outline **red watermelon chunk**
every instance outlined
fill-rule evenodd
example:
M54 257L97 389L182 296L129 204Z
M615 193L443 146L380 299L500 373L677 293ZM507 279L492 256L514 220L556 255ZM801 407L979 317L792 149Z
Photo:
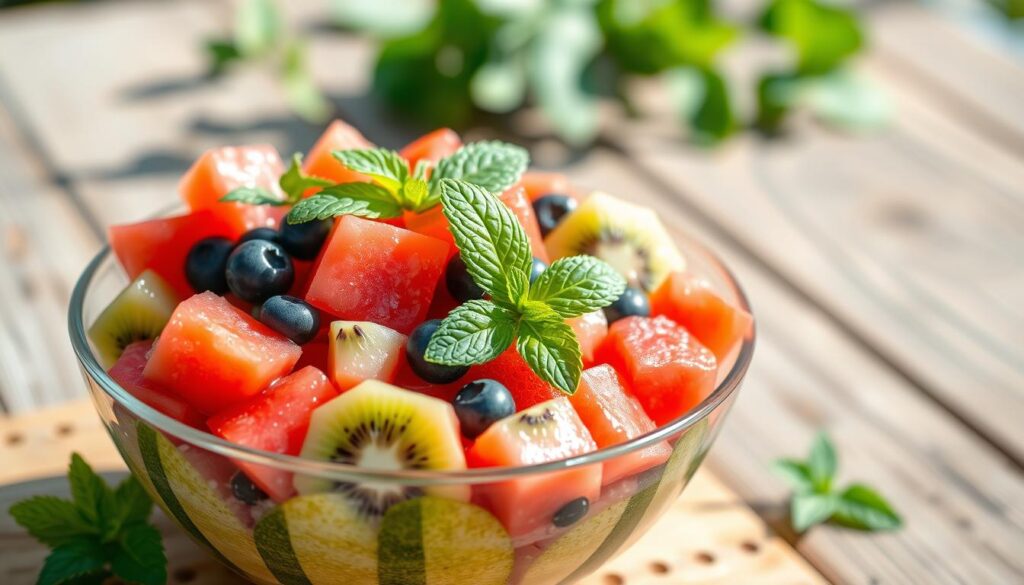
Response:
M567 398L563 396L496 422L477 438L467 456L467 461L482 467L515 467L543 463L581 455L595 450L597 446ZM570 501L584 496L594 503L600 495L602 480L602 466L587 465L554 472L528 475L518 479L480 486L475 493L479 499L502 522L513 537L524 535L549 524L557 511Z
M598 310L566 321L572 328L580 345L584 366L588 367L594 363L595 352L607 334L608 330L607 318L602 310Z
M239 187L259 187L267 190L281 198L285 197L278 186L278 179L285 170L279 154L274 147L267 145L255 145L235 147L221 147L206 151L183 176L179 184L179 193L191 211L210 210L231 225L237 236L252 228L278 225L286 211L284 207L260 206L218 201L226 194Z
M210 292L205 292L194 296L179 305L155 344L144 373L145 378L169 390L205 414L212 414L250 398L269 386L274 380L288 373L300 358L301 348L232 305L227 300Z
M449 246L444 242L397 227L352 216L343 216L338 222L322 252L308 289L306 300L315 306L344 320L375 322L407 335L423 321L445 267Z
M583 371L576 393L570 397L570 401L599 448L605 448L626 442L656 429L656 425L645 412L638 400L627 392L618 374L611 366L605 364ZM603 481L606 485L649 469L665 462L671 454L671 447L664 441L647 448L608 460L604 465Z
M299 454L310 424L310 417L314 409L338 395L337 391L322 372L314 367L305 367L280 380L263 393L245 402L222 411L208 421L208 426L212 433L233 443L270 452L293 455ZM295 495L290 472L244 461L235 462L255 484L278 503Z
M364 181L369 181L368 177L350 170L331 154L335 150L358 149L374 148L374 145L352 126L340 120L335 120L328 127L317 141L304 160L304 170L307 174L335 181L340 183ZM316 191L311 189L306 195Z
M477 366L472 367L464 379L463 385L473 380L486 379L492 379L501 383L509 389L515 400L517 410L522 410L546 401L563 396L560 390L541 379L529 366L518 352L513 344L495 359L490 362Z
M714 354L721 364L727 357L749 333L753 322L751 314L727 302L715 293L706 281L675 271L650 296L652 314L664 316L683 326L707 348Z
M143 372L148 360L148 356L153 344L152 339L132 343L127 346L121 356L108 372L114 381L134 397L163 414L194 427L202 427L204 418L198 411L179 398L143 378Z
M434 165L441 159L455 153L462 145L462 141L456 132L448 128L441 128L419 138L401 149L399 154L407 160L411 171L415 171L418 162L422 160Z
M210 211L201 211L186 215L113 226L108 229L108 236L111 247L130 278L134 279L147 269L152 270L165 280L183 299L195 293L185 277L185 260L192 246L201 239L216 236L232 239L237 236L236 230L227 222Z
M526 171L519 184L524 187L527 197L531 202L543 196L553 194L567 195L581 201L581 196L565 175L558 173L531 171Z
M717 367L715 356L681 326L664 317L629 317L616 322L610 327L608 335L598 350L597 362L610 364L625 378L631 391L638 399L647 413L659 426L683 415L707 397L714 389Z

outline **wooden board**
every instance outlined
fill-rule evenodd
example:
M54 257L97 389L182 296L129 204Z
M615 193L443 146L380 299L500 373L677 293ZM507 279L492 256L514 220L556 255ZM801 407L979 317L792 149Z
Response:
M582 584L597 585L613 582L644 585L674 581L705 585L747 582L767 584L817 584L826 582L782 540L774 535L748 506L709 472L700 471L676 506L635 546ZM67 483L61 476L72 451L80 452L98 471L123 472L124 467L91 404L79 401L59 408L1 421L0 427L0 511L26 496L45 494L67 497ZM156 521L165 539L172 581L205 584L240 582L195 545L174 525L160 514ZM0 517L0 579L4 585L32 585L46 551L19 528L6 513Z

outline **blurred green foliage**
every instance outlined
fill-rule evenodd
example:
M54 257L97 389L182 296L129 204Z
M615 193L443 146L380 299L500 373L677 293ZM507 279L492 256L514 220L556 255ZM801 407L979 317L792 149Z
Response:
M332 14L340 25L373 35L380 43L373 74L374 89L384 102L426 125L464 127L481 114L503 114L535 104L558 135L572 145L584 145L599 133L598 103L603 99L616 99L630 114L638 114L629 94L630 80L639 76L664 80L689 137L698 144L715 145L741 128L753 126L770 133L779 130L792 110L805 107L827 122L850 130L876 126L886 118L887 105L878 92L848 71L847 63L864 45L864 33L855 13L822 0L768 0L755 22L736 22L720 15L711 0L427 0L334 0ZM237 60L298 51L285 37L270 0L247 0L240 7L234 37L207 44L214 73ZM745 35L763 35L789 48L792 58L785 67L763 72L755 86L746 89L729 76L721 62ZM301 58L291 65L284 59L285 81L294 108L310 120L324 114L323 100L309 79ZM747 117L737 113L738 92L756 91L756 112Z

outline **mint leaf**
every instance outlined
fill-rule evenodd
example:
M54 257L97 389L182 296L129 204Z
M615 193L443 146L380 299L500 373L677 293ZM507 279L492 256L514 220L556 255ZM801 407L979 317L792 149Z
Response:
M493 195L481 187L460 180L442 179L440 184L443 212L449 223L449 227L469 272L476 283L498 301L515 304L521 295L510 294L506 272L513 269L519 269L525 274L529 274L532 258L529 241L524 230L510 210Z
M118 526L147 521L153 509L153 503L137 478L133 475L129 475L117 487L113 493L118 507Z
M516 315L506 309L496 306L493 302L482 300L471 300L456 308L445 318L430 340L425 353L425 359L430 362L447 365L471 365L484 363L494 359L510 346L516 334Z
M863 484L853 484L845 489L839 496L836 510L832 520L841 525L851 528L868 531L885 531L899 529L902 525L902 519L884 498L873 489Z
M236 13L235 32L235 44L242 55L249 56L260 55L268 51L276 45L281 36L282 30L282 25L280 17L272 0L245 0Z
M287 202L293 204L301 200L305 192L310 188L327 187L335 184L334 181L318 177L307 175L302 171L302 154L296 153L292 157L291 164L285 173L279 178L279 184L281 188L287 196Z
M574 394L578 386L582 368L581 350L572 328L555 312L550 309L547 315L526 315L520 325L517 350L526 362L539 377L569 395Z
M466 144L450 156L440 159L430 179L436 190L443 179L459 179L475 185L491 193L501 193L519 181L529 162L529 156L526 150L518 146L498 141L485 141Z
M289 202L272 193L267 189L259 187L238 187L225 195L218 200L221 202L235 202L253 205L263 205L280 206L287 205Z
M815 438L807 463L814 489L821 493L828 493L831 489L833 480L837 470L837 458L833 444L825 433L821 432Z
M794 495L791 504L791 522L793 527L798 533L802 533L813 526L827 521L836 511L838 507L838 499L834 494L804 493Z
M89 524L72 502L51 496L37 496L15 503L8 511L14 520L40 542L50 547L58 547L82 536L95 535L99 532Z
M297 203L288 214L287 221L293 224L327 219L343 215L352 215L372 219L399 217L402 213L402 208L382 187L367 183L345 183L326 188L314 195Z
M332 155L348 168L353 171L369 176L393 194L398 194L408 176L408 164L395 150L379 149L354 149L333 151Z
M417 178L408 178L401 188L401 197L405 203L405 207L414 210L419 210L428 196L429 192L429 186L424 180ZM436 206L436 202L431 207Z
M83 518L91 525L98 528L105 528L105 523L116 509L112 493L102 478L94 472L79 454L73 452L68 475L72 498L75 506Z
M118 541L119 545L113 554L111 561L111 567L115 575L126 581L146 585L163 585L167 580L166 558L159 532L150 524L136 523L126 527Z
M759 19L763 29L790 42L797 53L797 70L801 75L819 75L833 70L858 51L863 43L863 33L856 14L848 9L813 0L773 0Z
M620 297L626 288L626 281L619 273L606 263L592 256L574 256L557 260L530 286L529 299L542 301L564 318L571 318L595 311L609 305Z
M810 492L814 491L814 486L809 467L803 462L791 459L781 459L774 462L773 470L784 479L798 492Z
M89 575L102 573L105 565L105 557L103 549L98 541L84 538L80 538L68 542L57 547L47 556L37 581L37 585L65 585Z

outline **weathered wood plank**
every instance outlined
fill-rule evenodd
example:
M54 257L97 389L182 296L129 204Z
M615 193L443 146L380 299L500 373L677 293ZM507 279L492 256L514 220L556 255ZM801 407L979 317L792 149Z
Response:
M825 581L782 540L770 534L766 526L754 512L709 472L699 472L677 505L667 512L665 518L625 554L582 583L603 584L616 575L635 585L664 583L666 578L704 585L722 585L743 582L814 585ZM5 510L14 502L33 495L49 494L68 497L67 483L62 476L72 450L79 452L98 470L124 471L124 466L89 402L79 401L66 406L0 422L0 458L7 463L0 471L0 509ZM158 510L155 520L163 535L173 582L208 584L243 583L196 546ZM7 585L29 585L36 582L36 576L47 551L16 526L8 515L0 516L0 581Z
M832 581L846 583L1009 583L1024 579L1024 565L1013 551L1024 548L1024 477L1020 469L854 341L828 317L779 284L779 277L737 246L731 233L722 234L675 201L674 194L648 175L624 167L623 160L598 150L569 169L581 184L630 197L633 201L655 207L672 232L701 239L724 257L746 288L758 318L758 346L753 365L730 420L710 457L712 467L768 518L781 518L786 487L768 469L776 457L804 455L814 433L823 427L832 433L844 462L842 480L863 480L879 487L906 516L907 525L900 533L869 537L833 528L816 529L797 542L798 549ZM773 520L773 526L786 533L785 523Z

